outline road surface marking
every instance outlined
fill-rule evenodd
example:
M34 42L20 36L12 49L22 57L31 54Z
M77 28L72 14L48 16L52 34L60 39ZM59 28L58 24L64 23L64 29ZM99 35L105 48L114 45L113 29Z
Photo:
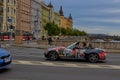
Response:
M13 56L23 57L33 57L44 58L44 56L32 55L31 54L28 56L29 55L24 55L16 54Z
M70 67L83 68L95 68L108 69L120 69L120 66L118 65L104 65L90 64L84 64L80 63L82 64L69 63L65 63L57 62L59 63L53 62L39 61L27 61L17 60L13 60L13 64L17 64L26 65L39 65L52 66L66 67Z

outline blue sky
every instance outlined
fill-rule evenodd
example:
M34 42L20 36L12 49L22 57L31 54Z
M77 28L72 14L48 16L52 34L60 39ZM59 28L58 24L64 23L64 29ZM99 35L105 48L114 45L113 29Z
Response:
M113 35L120 35L120 0L45 0L46 5L47 4L51 1L54 7L55 12L58 12L59 10L59 8L62 4L64 14L67 18L71 12L73 19L73 27L79 29L79 30L83 30L87 32L88 33L99 33Z

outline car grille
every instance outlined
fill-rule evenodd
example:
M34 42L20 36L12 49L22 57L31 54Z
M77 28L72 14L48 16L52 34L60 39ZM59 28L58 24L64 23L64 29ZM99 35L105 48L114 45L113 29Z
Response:
M8 58L10 55L11 54L4 56L1 57L1 59L3 59Z

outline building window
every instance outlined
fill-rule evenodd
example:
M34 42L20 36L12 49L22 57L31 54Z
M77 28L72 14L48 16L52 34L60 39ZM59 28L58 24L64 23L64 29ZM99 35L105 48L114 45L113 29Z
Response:
M7 0L8 3L10 3L10 0Z
M15 8L14 10L14 14L16 14Z
M10 8L8 7L7 11L10 12Z
M3 2L3 0L0 0L0 2Z
M16 5L16 0L14 0L14 5Z

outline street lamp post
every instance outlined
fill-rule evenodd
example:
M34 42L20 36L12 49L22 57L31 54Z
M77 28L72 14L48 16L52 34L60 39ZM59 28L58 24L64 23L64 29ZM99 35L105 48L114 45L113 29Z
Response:
M12 45L12 40L13 36L12 33L13 35L14 26L11 25L10 28L10 42Z

